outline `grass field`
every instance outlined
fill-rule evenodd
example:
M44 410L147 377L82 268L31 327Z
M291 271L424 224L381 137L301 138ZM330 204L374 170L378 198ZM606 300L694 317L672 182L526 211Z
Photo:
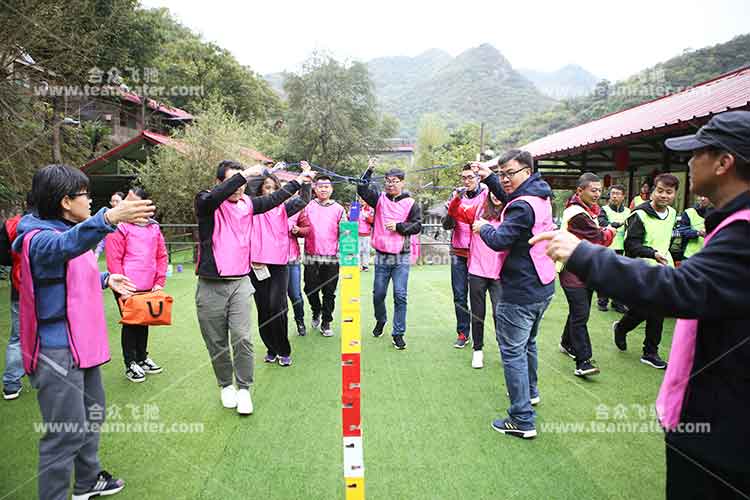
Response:
M560 289L545 317L539 337L541 403L537 408L539 437L531 442L501 435L490 429L491 420L505 414L507 400L497 346L491 331L486 332L484 370L470 368L471 349L454 350L455 321L447 266L413 268L410 278L406 351L394 351L388 336L372 338L372 273L362 274L363 353L362 408L367 497L371 499L538 499L663 498L664 458L662 435L650 425L653 402L663 373L638 362L644 327L630 334L630 351L620 354L611 342L610 324L620 315L593 310L589 324L595 357L603 373L587 381L573 377L574 361L559 353L557 346L568 308ZM167 291L175 296L174 325L152 329L149 353L166 371L138 385L124 378L114 301L106 296L113 359L103 369L110 424L162 424L174 432L111 432L101 435L102 465L128 483L117 499L343 499L340 405L340 339L311 334L305 337L292 336L294 365L290 368L262 364L263 347L256 330L252 332L257 362L253 416L243 417L221 407L211 366L197 324L194 308L195 277L189 269L168 279ZM21 399L0 403L0 450L0 499L35 499L39 411L33 390L26 379ZM0 285L0 331L7 340L9 316L7 281ZM673 322L667 320L661 353L667 357ZM180 432L192 424L200 424L199 432Z

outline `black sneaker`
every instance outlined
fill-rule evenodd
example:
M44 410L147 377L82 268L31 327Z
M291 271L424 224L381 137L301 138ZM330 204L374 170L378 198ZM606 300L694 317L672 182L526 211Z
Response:
M329 322L322 322L320 330L323 337L331 337L335 334L334 333Z
M619 313L624 314L628 312L628 307L622 304L614 304L613 307L614 310Z
M304 320L297 320L296 322L297 330L297 334L300 336L306 336L306 328L304 322Z
M606 303L598 303L597 306L598 310L602 312L607 312L609 311L608 306Z
M16 390L12 390L8 389L5 387L3 387L3 399L6 400L13 400L18 398L19 397L22 390L22 387L20 387Z
M392 342L394 346L397 350L403 350L406 348L406 344L403 338L403 335L393 335L392 338Z
M570 358L575 359L576 356L574 350L571 346L560 343L559 345L559 349L561 353L565 354L570 357Z
M138 364L145 374L160 374L164 369L157 364L148 356L145 360L138 362Z
M492 428L498 432L526 439L533 439L537 434L535 427L520 428L509 419L496 419L491 423Z
M658 353L644 353L640 359L641 362L650 366L657 369L667 369L667 363L659 357Z
M317 329L319 328L321 324L321 320L320 316L313 316L312 321L312 327L313 329Z
M574 375L581 377L598 374L600 371L598 367L594 366L592 360L587 360L585 361L576 363L576 368L574 372Z
M132 361L127 368L125 374L127 379L135 383L142 383L145 379L145 373L138 363Z
M386 323L385 322L381 322L377 321L375 326L372 332L372 335L377 338L382 336L384 328Z
M76 494L74 493L71 500L86 500L93 497L114 495L119 492L124 488L125 484L122 479L115 479L107 471L101 471L98 476L96 484L92 488L85 492Z
M623 352L627 350L626 334L622 334L618 333L619 320L612 323L612 330L614 338L614 342L618 349Z

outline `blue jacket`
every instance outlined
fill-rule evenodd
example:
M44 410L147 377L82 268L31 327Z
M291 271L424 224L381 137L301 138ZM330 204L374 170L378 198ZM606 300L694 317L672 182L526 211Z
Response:
M544 286L540 281L529 253L530 246L528 242L532 235L531 231L535 221L535 217L532 207L523 200L512 204L507 210L503 222L496 229L490 225L485 225L480 232L480 236L486 245L496 251L509 250L509 254L504 263L501 273L500 280L503 290L503 301L515 304L528 304L541 302L554 294L554 281ZM551 187L535 172L511 194L505 193L496 175L492 174L483 181L494 195L505 204L520 196L534 196L549 199L552 195Z
M82 223L76 224L57 219L46 220L30 214L23 217L18 226L18 235L13 244L14 250L21 253L24 236L32 230L43 230L32 239L29 254L31 268L34 281L34 291L37 305L38 333L42 347L61 348L69 347L66 323L66 296L64 279L67 261L79 256L95 247L107 234L115 231L116 227L106 223L104 217L105 207ZM101 273L102 289L109 273Z

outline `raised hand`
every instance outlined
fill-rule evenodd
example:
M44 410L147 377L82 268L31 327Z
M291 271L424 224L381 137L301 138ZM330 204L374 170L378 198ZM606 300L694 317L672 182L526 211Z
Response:
M116 207L109 209L105 212L105 218L109 224L116 225L122 222L129 222L137 224L146 224L155 211L155 206L151 200L126 200L120 202Z

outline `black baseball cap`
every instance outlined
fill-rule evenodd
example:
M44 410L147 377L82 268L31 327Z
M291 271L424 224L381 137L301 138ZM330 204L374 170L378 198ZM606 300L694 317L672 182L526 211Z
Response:
M716 115L706 124L699 129L696 134L667 139L664 144L671 150L683 152L692 151L708 147L713 147L725 150L734 154L746 161L750 161L750 111L731 111Z

